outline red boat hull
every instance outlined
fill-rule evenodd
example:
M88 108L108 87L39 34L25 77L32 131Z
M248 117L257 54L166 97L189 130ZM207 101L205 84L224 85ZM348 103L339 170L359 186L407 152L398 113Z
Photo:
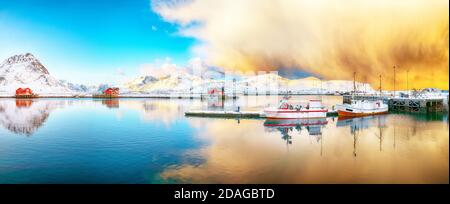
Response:
M340 110L336 111L338 112L338 116L341 117L359 117L373 115L379 115L388 113L388 111L382 112L366 113L357 113L349 112Z

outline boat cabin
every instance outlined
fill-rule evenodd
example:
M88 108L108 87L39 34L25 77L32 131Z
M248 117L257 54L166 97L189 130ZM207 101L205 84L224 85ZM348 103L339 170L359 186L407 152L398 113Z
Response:
M323 107L321 101L322 100L310 100L308 104L308 107L311 108L321 108Z
M283 99L284 100L280 100L280 103L278 109L287 109L291 110L296 109L298 110L303 108L301 105L297 105L293 106L292 104L289 104L287 100ZM321 101L322 100L310 100L308 103L304 108L308 109L322 109L323 107Z

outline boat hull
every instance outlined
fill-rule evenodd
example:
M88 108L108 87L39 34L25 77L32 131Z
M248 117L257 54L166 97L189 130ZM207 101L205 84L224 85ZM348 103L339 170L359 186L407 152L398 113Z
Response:
M287 110L271 109L267 109L263 112L265 113L267 119L298 119L319 118L325 118L327 114L327 110L326 109L316 110Z
M368 112L352 112L340 110L337 111L339 117L361 117L365 116L376 115L387 114L388 112L388 110L384 110Z
M322 125L326 125L328 122L326 118L313 118L311 119L267 119L264 124L264 126L269 127L291 127L300 125L301 126L307 126Z
M358 117L374 115L384 114L388 113L388 105L384 104L383 101L379 100L374 101L360 100L354 100L350 103L352 104L347 104L337 105L337 110L339 118L340 117Z

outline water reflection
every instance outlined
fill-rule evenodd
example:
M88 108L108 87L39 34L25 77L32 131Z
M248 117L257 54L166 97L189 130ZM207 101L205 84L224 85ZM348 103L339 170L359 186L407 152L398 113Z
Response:
M223 110L224 106L224 100L223 100L219 97L207 97L208 110Z
M266 120L244 119L240 120L184 117L184 111L194 109L230 109L240 105L242 110L259 110L268 103L277 102L277 98L267 96L253 97L226 100L221 104L214 104L207 100L123 99L66 99L0 100L0 156L0 183L40 182L133 183L339 183L448 183L448 114L430 115L393 114L355 118L335 118L300 120ZM2 136L7 134L40 135L32 138ZM330 105L340 98L325 98ZM293 100L301 101L306 99L301 96Z
M374 132L374 133L378 138L379 139L380 151L382 151L383 132L383 128L387 127L386 126L386 121L387 115L373 115L375 116L355 117L339 117L337 122L336 125L338 127L350 127L350 132L353 137L353 156L357 158L357 152L358 138L361 131L374 127L378 128L378 133Z
M102 99L102 104L109 108L119 108L119 99L104 99L103 101Z
M0 124L5 128L12 132L17 134L21 134L29 136L33 134L37 129L43 125L49 116L50 112L57 108L61 104L55 101L51 102L45 102L37 100L35 101L31 99L17 99L15 100L0 100Z
M264 122L265 130L269 132L276 130L281 133L281 138L288 144L292 144L292 136L288 134L296 134L300 135L303 129L305 129L309 136L316 136L318 142L320 141L322 134L321 130L328 122L326 118L320 118L318 119L268 119Z
M162 178L179 182L196 183L448 183L448 125L442 121L445 117L438 122L417 120L416 115L398 115L392 114L363 117L359 118L330 118L314 121L289 120L241 121L238 127L228 120L205 121L202 131L198 133L199 137L206 138L211 141L211 145L196 151L195 155L201 155L205 162L198 164L186 163L170 166L160 174ZM314 138L316 142L310 141Z

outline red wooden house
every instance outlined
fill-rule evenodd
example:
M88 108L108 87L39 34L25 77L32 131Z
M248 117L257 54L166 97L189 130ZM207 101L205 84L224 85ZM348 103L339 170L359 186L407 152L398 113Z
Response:
M32 97L36 96L30 88L18 88L16 91L15 96L18 97Z
M105 95L112 96L118 96L119 94L119 88L107 88L104 92Z
M208 94L211 95L221 95L224 93L222 91L216 88L215 88L208 90Z

